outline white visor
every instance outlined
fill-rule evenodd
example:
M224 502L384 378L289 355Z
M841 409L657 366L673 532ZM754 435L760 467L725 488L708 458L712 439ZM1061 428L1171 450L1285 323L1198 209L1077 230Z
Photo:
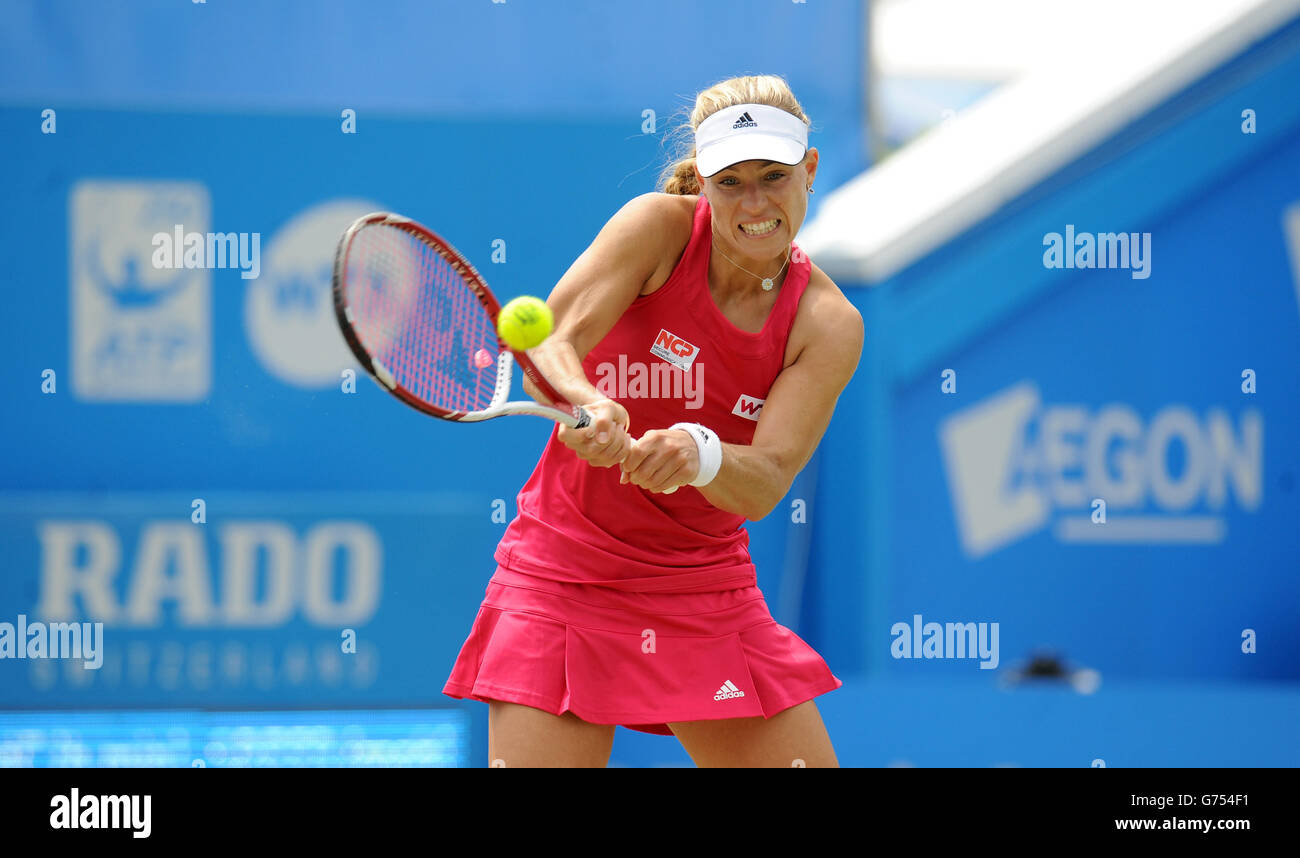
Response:
M791 165L800 163L806 154L808 127L802 120L782 109L762 104L741 104L717 111L702 122L695 133L697 168L702 176L708 177L735 163L751 160L768 160Z

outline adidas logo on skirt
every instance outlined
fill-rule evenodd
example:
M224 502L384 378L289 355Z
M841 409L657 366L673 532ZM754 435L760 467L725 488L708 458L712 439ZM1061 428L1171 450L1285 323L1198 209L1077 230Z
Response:
M713 700L718 701L731 698L744 697L744 692L740 690L728 679L714 696Z

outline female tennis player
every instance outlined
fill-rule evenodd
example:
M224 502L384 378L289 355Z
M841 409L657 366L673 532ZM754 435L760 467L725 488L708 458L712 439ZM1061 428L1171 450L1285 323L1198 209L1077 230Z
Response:
M637 196L616 213L549 294L556 330L529 355L560 392L592 414L593 424L577 431L558 424L518 499L518 512L495 551L496 571L443 693L490 703L489 756L494 766L607 766L616 726L677 737L698 767L837 766L832 744L812 698L842 685L819 655L794 633L775 622L758 587L743 522L772 513L813 453L859 360L864 334L861 316L836 286L792 241L805 217L818 163L818 150L807 148L808 120L783 78L756 75L726 80L698 94L689 124L691 151L663 174L663 192ZM524 384L530 397L550 404L534 386Z

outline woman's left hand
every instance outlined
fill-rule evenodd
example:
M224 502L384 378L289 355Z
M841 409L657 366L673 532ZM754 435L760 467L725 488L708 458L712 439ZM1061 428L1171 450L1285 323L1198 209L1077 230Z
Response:
M655 493L667 492L689 483L698 475L700 466L698 449L694 440L688 432L680 429L649 430L633 443L631 451L621 465L623 473L620 478L620 484L629 482Z

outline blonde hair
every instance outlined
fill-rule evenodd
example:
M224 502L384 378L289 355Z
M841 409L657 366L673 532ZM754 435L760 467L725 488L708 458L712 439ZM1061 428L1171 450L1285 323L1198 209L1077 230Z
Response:
M694 133L702 122L717 111L740 104L762 104L785 110L811 126L810 121L784 79L776 74L732 78L718 83L698 93L688 121L669 135L684 138L678 145L682 154L660 174L660 188L664 193L684 195L700 194L701 189L695 174L695 158Z

